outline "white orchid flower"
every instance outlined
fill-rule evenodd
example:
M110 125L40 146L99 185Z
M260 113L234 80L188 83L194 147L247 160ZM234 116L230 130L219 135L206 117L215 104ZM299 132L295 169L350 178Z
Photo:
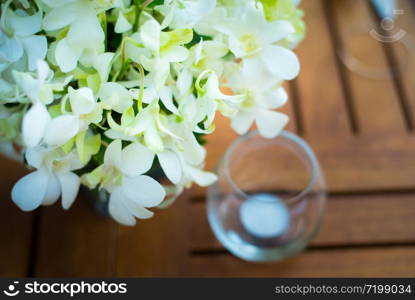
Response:
M116 0L114 1L117 8L115 10L115 14L118 13L118 15L117 20L115 24L114 31L117 33L124 33L132 29L133 26L129 21L126 16L128 13L128 6L130 5L130 1Z
M289 21L281 20L267 22L264 17L262 9L251 4L244 14L231 20L227 20L214 26L217 30L224 34L228 37L229 48L236 57L243 59L243 64L247 66L250 70L260 70L265 69L269 71L272 75L276 76L281 80L290 80L294 78L298 75L300 66L297 56L291 50L275 44L296 31Z
M160 107L157 100L155 100L146 107L141 110L133 120L131 120L127 126L119 126L121 130L125 132L129 136L135 136L141 134L144 136L144 144L150 149L154 152L158 153L163 152L165 148L162 138L163 135L168 135L178 139L177 135L167 128L166 123L166 117L160 114ZM113 126L111 127L117 128L117 126Z
M45 106L53 101L53 87L46 82L51 74L48 64L43 61L37 61L37 79L26 73L16 72L14 74L16 83L20 86L26 96L31 100L33 104L23 117L22 126L22 136L24 145L28 147L34 147L38 145L44 136L47 124L49 123L51 118Z
M143 103L149 104L156 100L160 99L164 106L171 112L175 114L179 114L177 108L174 104L173 99L173 92L171 87L169 86L161 86L158 90L155 86L151 84L146 88L144 89L143 93L143 97L142 99Z
M150 19L143 24L140 29L140 39L146 49L150 50L151 54L150 57L143 55L140 58L140 62L146 70L151 73L147 77L152 78L154 86L158 90L163 86L170 72L170 64L184 61L187 59L189 52L186 48L182 46L192 40L192 31L189 29L182 29L169 32L162 32L160 24L155 19Z
M155 156L157 156L161 166L168 179L175 184L180 182L182 175L182 168L177 154L170 140L179 141L183 140L183 138L169 131L169 118L164 116L165 122L160 120L159 107L156 100L140 112L136 117L134 117L132 108L125 112L121 118L121 125L116 124L110 119L109 123L112 128L105 133L109 137L114 139L119 138L138 144L146 148L148 152L146 156L148 159L147 164L152 165ZM139 135L143 134L143 139L146 146L141 145Z
M198 44L194 45L190 50L189 59L183 64L191 70L194 75L198 75L205 70L213 70L218 76L222 75L224 67L224 63L223 58L229 51L229 50L226 44L220 41L212 40L205 41L201 40Z
M109 110L113 110L121 114L133 105L133 97L127 89L121 85L117 83L111 82L106 83L102 84L98 96L101 101L103 108Z
M53 84L51 83L51 79L53 76L48 64L42 60L36 61L37 70L36 79L31 74L22 72L18 72L16 71L13 73L16 84L20 87L25 95L34 103L38 101L46 105L51 103L53 100L53 90L58 88Z
M273 110L281 107L288 101L288 96L285 91L275 79L271 78L266 74L258 74L255 80L251 75L236 71L238 75L229 77L229 87L235 92L244 96L244 100L239 104L239 108L237 114L231 117L231 127L239 134L245 134L255 121L256 122L259 133L267 138L272 138L278 135L288 122L288 116L282 113Z
M47 31L54 31L69 26L69 30L66 36L57 43L55 51L55 58L58 65L63 72L70 72L76 68L78 61L81 57L85 49L94 49L99 51L103 49L105 36L97 16L97 12L92 1L82 0L52 1L48 0L41 0L52 8L47 14L43 21L43 29Z
M26 159L29 165L37 169L37 170L25 176L18 181L13 188L12 193L12 200L24 211L30 211L35 209L41 205L49 205L55 203L62 195L62 205L64 209L69 209L77 196L80 184L80 179L73 171L83 167L76 154L72 152L68 155L64 155L58 150L49 151L42 148L39 147L26 149Z
M156 207L162 202L166 194L162 186L154 179L146 175L141 175L150 170L154 156L146 147L138 143L133 143L122 149L121 140L114 140L108 147L105 153L104 160L104 164L99 167L91 173L85 176L84 180L97 184L100 183L101 187L104 188L111 193L109 204L109 211L112 217L121 224L132 226L137 222L135 218L144 219L152 217L153 213L146 208Z
M217 176L212 173L201 170L206 156L206 149L200 145L192 131L193 123L172 123L172 130L180 136L182 140L176 140L171 148L178 157L181 167L182 174L181 181L177 184L189 187L193 181L194 182L201 186L208 186L217 180Z
M94 49L85 49L82 56L80 57L79 61L84 67L89 68L93 68L97 71L99 78L99 84L104 83L108 80L108 78L111 67L112 60L115 54L111 52L101 52Z
M69 100L71 107L72 113L67 113L59 116L51 120L47 125L44 138L45 142L50 146L54 147L63 145L79 133L87 129L89 124L94 123L99 123L102 119L102 109L99 103L97 103L92 91L90 88L82 88L75 90L70 86L68 90L69 94Z
M193 166L189 164L184 161L182 161L183 167L183 182L185 186L190 187L193 182L197 184L202 187L206 187L213 184L217 180L217 176L213 173L205 171L202 168Z
M165 17L161 25L163 29L169 27L173 29L180 29L187 28L191 29L202 19L213 11L216 5L216 0L202 0L204 1L196 0L166 0L163 5L156 7L156 10L160 11Z
M28 15L22 10L14 12L9 7L11 0L4 2L1 8L0 29L0 69L5 69L10 64L19 61L23 56L27 56L27 68L31 71L35 70L37 61L45 58L47 51L47 40L45 36L36 35L41 29L42 12L38 12L33 15Z
M205 127L208 128L212 125L217 110L221 110L222 114L229 116L237 112L237 106L243 99L243 95L227 95L222 92L219 86L219 80L217 76L214 72L208 70L200 74L196 82L196 87L201 95L197 102L197 111L200 117L196 118L199 121L206 119L204 122ZM201 87L200 82L208 74L207 80L203 87Z

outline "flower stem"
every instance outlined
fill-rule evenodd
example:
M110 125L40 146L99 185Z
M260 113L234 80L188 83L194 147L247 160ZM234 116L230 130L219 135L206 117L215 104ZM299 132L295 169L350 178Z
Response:
M134 0L135 8L135 20L133 26L133 32L137 32L139 24L139 21L142 9L140 4L140 0Z

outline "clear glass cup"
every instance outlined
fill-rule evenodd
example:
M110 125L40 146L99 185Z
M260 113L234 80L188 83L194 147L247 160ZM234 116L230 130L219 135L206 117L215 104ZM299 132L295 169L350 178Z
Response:
M219 164L217 169L218 181L208 189L208 197L207 210L210 226L218 239L233 255L248 261L276 261L295 254L306 247L317 231L322 218L326 200L326 192L324 180L317 160L313 152L304 140L292 133L284 131L274 139L263 138L256 132L252 132L237 139L226 152Z

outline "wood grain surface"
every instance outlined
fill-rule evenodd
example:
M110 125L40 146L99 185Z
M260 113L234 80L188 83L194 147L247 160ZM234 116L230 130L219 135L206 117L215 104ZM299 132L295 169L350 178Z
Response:
M135 228L122 227L110 219L97 215L88 200L88 195L82 193L69 211L63 211L59 204L30 213L22 213L10 200L10 193L14 183L28 171L15 162L0 157L0 234L2 238L0 249L0 276L82 277L111 276L156 277L216 276L235 277L302 277L357 276L370 277L393 276L415 276L415 52L405 52L407 47L415 47L415 12L410 0L398 0L397 4L405 13L396 19L395 30L403 29L407 34L401 42L383 43L373 38L368 32L372 29L379 30L379 20L367 0L302 0L308 26L307 37L297 51L302 64L301 74L296 80L285 86L291 100L283 110L291 117L287 130L297 132L308 141L317 154L327 181L329 197L325 218L320 231L307 250L299 255L275 264L253 264L242 261L230 255L213 236L206 219L205 206L206 189L195 187L183 194L173 206L166 210L158 210L153 219L139 222ZM224 117L217 116L217 131L209 137L207 169L212 170L228 147L237 137ZM374 79L352 71L342 62L341 53L353 54L365 65L380 68L389 76L385 79ZM295 182L300 176L291 170L285 170L287 180ZM247 169L247 175L255 177L257 170Z

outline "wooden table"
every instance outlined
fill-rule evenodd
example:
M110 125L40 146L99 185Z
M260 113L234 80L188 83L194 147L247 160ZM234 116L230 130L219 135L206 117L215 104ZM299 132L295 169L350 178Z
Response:
M57 205L29 213L20 212L10 200L10 192L13 185L26 171L15 163L1 159L0 222L0 276L272 276L415 276L415 64L399 54L398 43L380 43L368 35L365 39L350 39L350 25L375 27L378 23L366 0L304 0L302 4L307 16L308 32L307 38L298 50L302 65L301 76L288 87L292 98L285 111L292 117L289 128L304 137L316 151L326 176L330 195L325 220L320 232L309 248L300 255L275 264L254 264L244 262L228 254L214 238L207 224L205 213L205 190L196 188L185 193L170 210L158 211L154 219L140 222L133 228L123 227L108 219L98 217L85 199L81 195L69 212L64 211ZM390 69L395 76L390 80L372 80L349 71L341 62L335 53L341 49L356 51L370 63L375 63ZM219 157L236 136L225 120L218 118L218 131L209 139L207 168L212 169ZM405 11L396 25L415 35L415 12L410 0L403 0L398 2Z

